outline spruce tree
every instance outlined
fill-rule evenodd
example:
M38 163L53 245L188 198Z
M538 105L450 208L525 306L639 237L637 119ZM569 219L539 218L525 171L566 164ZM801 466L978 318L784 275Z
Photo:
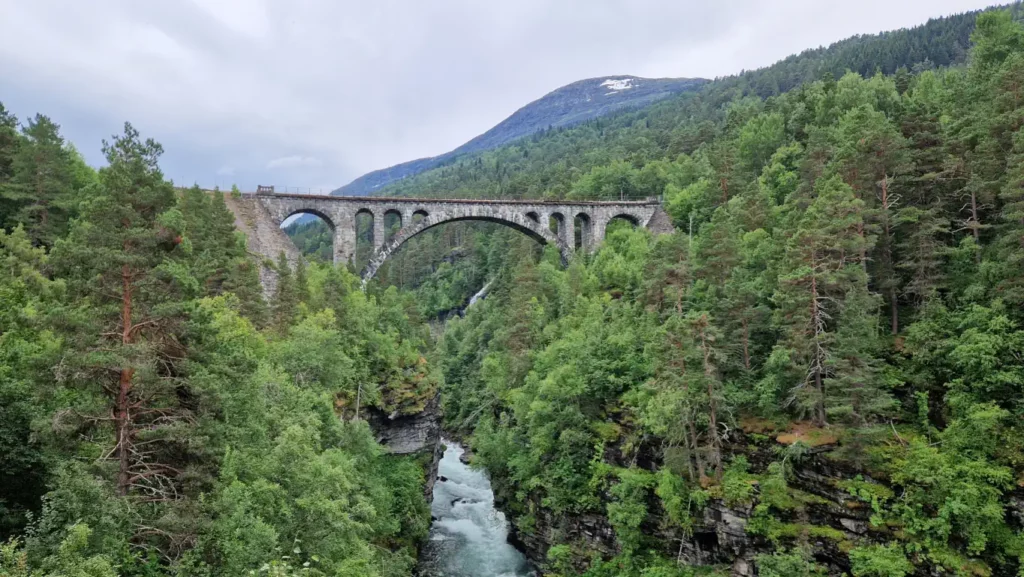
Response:
M298 292L292 270L285 253L281 251L275 269L277 276L276 290L271 304L272 310L271 317L271 323L277 333L282 335L286 334L298 313Z

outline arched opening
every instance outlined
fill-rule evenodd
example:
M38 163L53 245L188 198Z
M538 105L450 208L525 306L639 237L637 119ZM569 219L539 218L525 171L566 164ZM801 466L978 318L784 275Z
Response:
M424 219L428 217L428 212L423 209L419 209L414 212L412 218L412 223L417 224Z
M565 217L560 213L556 212L550 214L548 225L550 231L555 234L556 237L561 237L565 224Z
M358 211L355 216L356 242L354 261L355 270L362 270L367 264L372 256L374 249L374 215L370 210L365 208Z
M635 228L639 226L639 223L636 217L626 214L619 214L610 219L606 226L605 234L608 235L625 228Z
M395 237L396 242L385 245L383 252L375 255L365 268L360 268L365 283L376 275L392 254L401 252L404 245L414 246L417 244L407 242L431 230L426 236L437 234L444 238L455 237L443 243L453 254L442 255L441 259L451 262L455 256L454 251L465 252L463 239L468 238L466 227L453 227L448 230L438 230L439 225L460 222L473 222L496 223L516 230L542 244L547 244L550 239L536 230L530 221L520 216L512 220L495 217L473 216L460 216L437 222L432 222L425 226L406 226ZM387 276L393 279L408 276L392 270ZM567 260L570 255L563 250L562 259ZM423 259L417 259L419 263L423 265ZM563 215L558 214L558 220Z
M539 214L533 211L530 211L526 213L526 217L536 223L540 222Z
M402 227L402 214L398 211L393 209L385 212L384 215L384 242L388 243L392 241L394 237Z
M333 262L333 249L334 225L326 215L314 210L300 210L288 216L282 223L280 227L291 240L299 251L309 259L329 263Z
M574 217L574 248L578 251L588 249L592 244L592 222L589 215L581 212Z

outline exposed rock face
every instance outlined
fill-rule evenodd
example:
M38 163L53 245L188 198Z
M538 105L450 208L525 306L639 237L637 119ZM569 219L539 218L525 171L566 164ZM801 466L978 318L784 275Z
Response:
M723 565L731 567L731 575L739 577L757 576L755 558L758 554L771 552L775 548L765 538L748 532L748 526L753 510L752 504L730 506L720 499L714 499L706 504L701 518L689 536L680 531L663 529L661 507L654 498L649 505L651 515L644 527L644 532L656 537L665 556L678 559L688 565ZM850 540L862 538L873 530L869 524L870 509L863 507L836 485L838 481L852 478L857 472L839 467L824 456L819 455L809 459L795 468L790 487L817 497L792 521L834 529ZM527 555L531 561L541 566L545 563L548 549L555 544L570 543L575 551L596 552L605 557L614 556L618 551L614 530L604 515L593 514L556 518L548 510L536 507L534 528L528 532L514 526L514 534L511 538ZM845 575L849 570L849 561L837 542L826 538L809 537L816 561L828 567L831 575ZM1024 520L1024 496L1021 497L1021 514Z
M425 493L429 500L437 475L437 469L442 453L441 442L441 424L440 397L437 395L428 402L423 411L409 415L388 415L377 409L371 407L367 412L367 420L379 443L385 446L390 453L400 455L419 455L428 460L427 469L427 482Z

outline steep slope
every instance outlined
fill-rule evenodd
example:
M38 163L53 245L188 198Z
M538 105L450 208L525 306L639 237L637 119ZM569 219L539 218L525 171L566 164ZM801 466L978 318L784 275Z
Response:
M572 125L625 109L636 109L680 93L695 90L707 82L703 79L649 79L630 76L610 76L579 81L560 88L525 106L497 125L453 151L434 157L419 159L369 173L334 191L333 194L354 195L369 194L391 183L443 165L463 155L495 148L546 129Z
M481 195L564 196L580 176L613 160L642 156L653 158L690 152L708 136L705 130L683 120L697 118L711 122L721 122L726 111L721 107L737 96L771 97L783 94L806 83L824 78L840 79L847 70L869 77L876 73L895 74L903 67L909 72L964 64L976 16L981 12L976 11L931 19L920 26L847 38L829 46L806 50L765 68L750 70L705 83L699 91L688 91L637 110L622 110L566 129L546 132L531 141L514 143L463 156L416 175L393 182L383 194L412 195L428 193L455 197ZM1019 19L1022 5L1013 3L1011 10Z

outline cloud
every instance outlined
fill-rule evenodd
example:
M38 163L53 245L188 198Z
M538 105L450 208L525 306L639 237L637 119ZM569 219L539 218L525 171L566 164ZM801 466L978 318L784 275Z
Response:
M235 174L235 170L233 167L225 165L220 167L215 173L219 176L232 176Z
M323 164L319 159L312 157L296 156L291 156L276 158L267 163L267 169L295 168L302 167L317 167Z
M436 0L431 2L331 0L179 0L175 2L139 2L135 0L0 0L5 27L0 39L0 98L22 118L40 112L50 115L92 163L101 164L100 141L118 131L125 120L164 145L163 169L174 180L210 185L224 166L234 167L232 179L245 189L264 184L344 183L370 170L450 150L493 126L521 106L558 87L583 78L622 74L670 77L721 76L771 63L792 53L861 33L922 23L931 17L985 6L991 0L865 0L845 3L814 0L529 0Z

